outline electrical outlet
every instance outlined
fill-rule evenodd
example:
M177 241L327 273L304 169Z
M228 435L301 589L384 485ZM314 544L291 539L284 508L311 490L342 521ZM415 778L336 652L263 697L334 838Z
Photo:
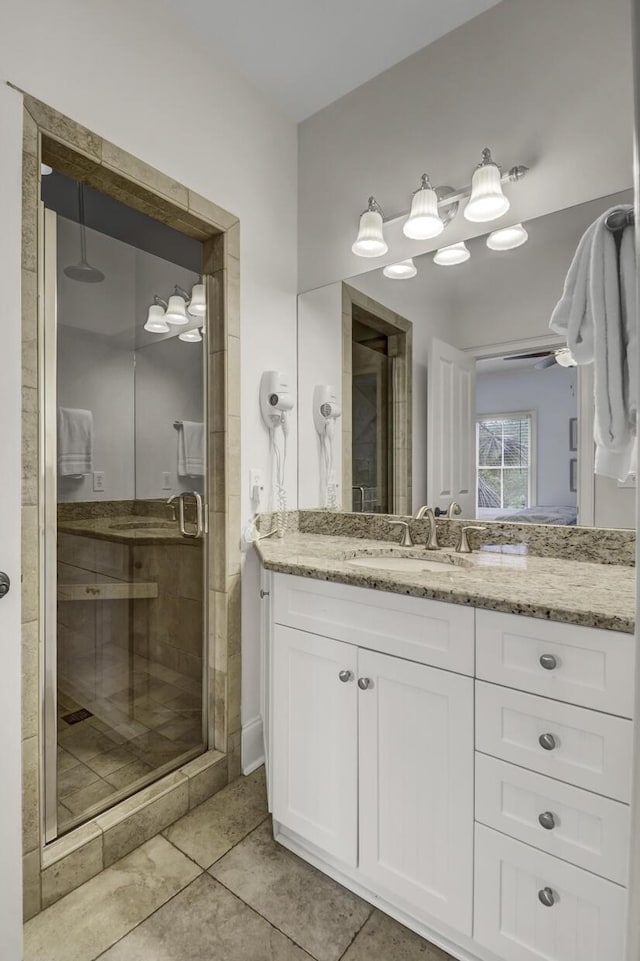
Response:
M93 471L93 492L103 492L105 489L105 477L103 471Z
M162 490L172 490L171 477L171 473L167 471L162 472Z

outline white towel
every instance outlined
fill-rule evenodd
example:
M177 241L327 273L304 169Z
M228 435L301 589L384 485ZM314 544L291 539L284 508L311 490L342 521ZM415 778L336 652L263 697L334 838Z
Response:
M204 476L204 423L181 421L178 427L178 476Z
M594 362L594 389L595 409L594 438L596 446L595 470L597 474L623 480L636 469L636 426L638 399L636 367L637 344L636 291L636 273L634 231L628 228L623 231L618 255L615 235L605 225L610 209L590 226L581 239L568 272L562 296L551 317L550 328L566 336L568 347L579 365Z
M57 438L58 448L57 452L58 472L60 476L80 476L93 472L93 414L88 410L59 407L57 418Z

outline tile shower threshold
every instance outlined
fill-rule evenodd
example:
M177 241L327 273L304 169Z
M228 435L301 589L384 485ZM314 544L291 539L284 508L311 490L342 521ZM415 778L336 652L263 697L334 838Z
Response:
M208 753L204 745L200 744L164 765L118 791L114 791L109 797L97 803L80 814L67 820L59 829L58 840L98 817L110 811L122 803L136 796L147 787L151 787L164 781L167 776L182 769L190 762ZM56 842L52 841L47 844L47 848Z
M216 750L209 750L150 784L48 844L42 849L42 906L47 907L160 832L228 784L228 755Z

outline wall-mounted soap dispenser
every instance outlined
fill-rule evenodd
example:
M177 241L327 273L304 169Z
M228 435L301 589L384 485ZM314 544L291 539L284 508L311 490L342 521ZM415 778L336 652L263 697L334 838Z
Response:
M341 408L335 387L331 385L319 385L314 388L313 399L313 415L315 427L320 439L322 505L332 509L337 509L337 493L338 485L333 468L335 428L337 419L341 416Z

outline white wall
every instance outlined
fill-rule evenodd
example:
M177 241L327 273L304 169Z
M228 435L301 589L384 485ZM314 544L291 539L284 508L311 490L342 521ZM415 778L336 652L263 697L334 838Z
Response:
M577 376L575 368L569 369L556 366L541 370L525 369L476 375L476 414L498 414L519 411L535 411L537 431L536 470L537 492L534 504L548 506L576 506L577 495L569 491L569 461L578 455L569 451L569 419L577 416Z
M114 0L107 4L88 4L79 0L62 0L54 5L40 0L27 0L19 4L3 6L0 34L0 82L9 81L236 214L241 222L242 493L238 511L248 516L248 466L268 467L268 435L258 414L258 383L262 369L280 367L293 373L296 365L297 133L295 124L286 118L228 64L222 51L207 46L168 13L162 2ZM245 565L243 580L243 725L259 712L258 564L254 556ZM6 98L8 115L2 129L2 153L13 158L20 147L20 98L13 94ZM0 241L13 256L20 242L19 225L3 212ZM296 476L296 437L292 436L286 477L290 503L295 506ZM7 507L15 513L19 508L10 488L1 490ZM8 259L14 266L8 290L18 282L14 257ZM167 69L167 50L173 63L180 63L180 70ZM17 674L5 675L7 682L17 685Z
M135 388L135 421L136 443L135 461L136 497L140 499L168 497L173 492L180 490L194 490L203 493L203 478L177 476L178 431L173 427L175 419L202 422L204 418L203 369L202 343L186 343L174 336L148 345L136 351ZM163 489L163 472L170 475L169 488Z
M21 573L20 544L20 500L21 455L20 394L21 347L20 331L21 131L20 97L13 91L0 85L0 126L3 142L0 152L0 282L3 300L3 341L0 356L0 408L4 413L0 420L0 529L2 533L0 545L0 566L11 578L12 590L0 603L0 635L2 642L0 681L0 757L2 761L2 776L0 782L0 930L3 957L10 961L18 961L22 956L22 908L20 751L21 711L20 577Z
M525 220L632 185L632 62L629 0L506 0L304 121L300 129L300 263L299 290L306 290L437 247L439 243L407 241L398 222L387 229L390 252L379 262L367 263L351 253L359 216L373 193L389 216L407 210L425 168L436 184L466 185L485 145L491 146L497 161L508 167L519 162L532 168L527 179L507 188L513 206L504 223ZM445 233L447 245L475 235L477 229L460 215Z

